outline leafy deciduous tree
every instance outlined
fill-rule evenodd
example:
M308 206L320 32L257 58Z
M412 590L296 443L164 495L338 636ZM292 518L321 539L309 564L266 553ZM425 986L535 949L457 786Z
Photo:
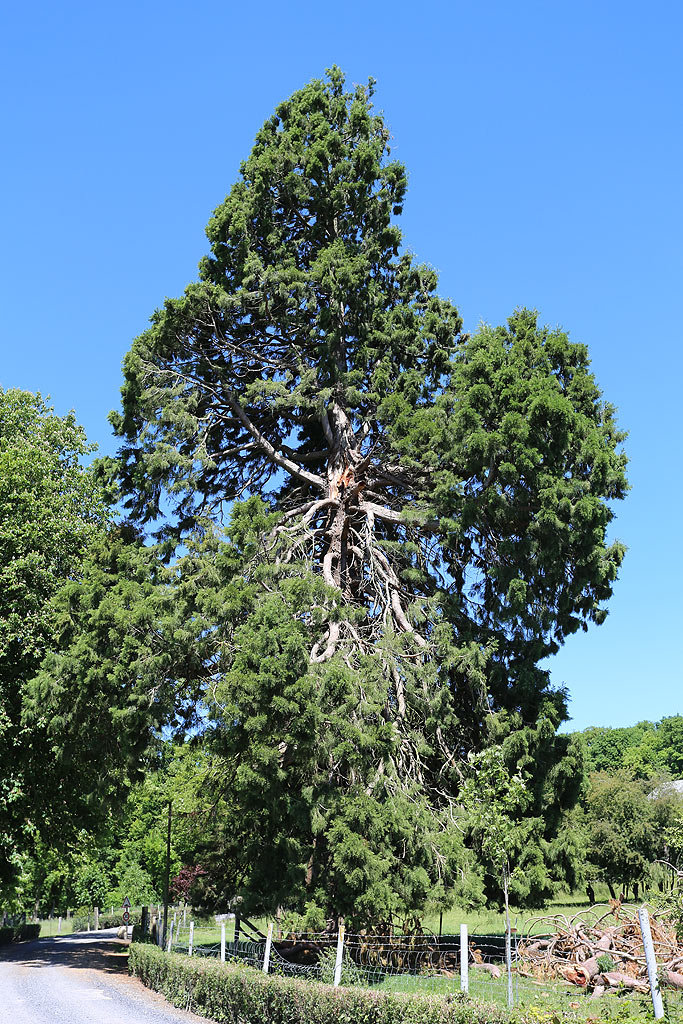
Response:
M494 874L502 891L508 933L510 929L510 887L516 875L521 873L521 860L523 852L529 845L531 823L522 821L528 798L524 781L520 774L511 775L504 761L501 748L493 746L470 758L471 773L463 785L460 796L467 826L490 874Z
M0 763L3 767L0 783L0 884L9 883L37 832L57 823L65 804L73 805L67 778L55 759L41 721L22 722L26 685L55 641L57 628L52 599L65 582L79 578L81 561L90 543L102 528L106 517L101 495L90 471L83 467L81 460L93 451L73 415L57 417L39 396L24 391L0 389Z
M592 774L586 799L587 855L590 869L609 886L611 894L615 896L617 887L626 893L630 888L647 880L653 861L665 853L665 837L668 827L674 822L680 804L676 795L653 798L648 785L634 779L625 772L621 771L612 775L597 773Z

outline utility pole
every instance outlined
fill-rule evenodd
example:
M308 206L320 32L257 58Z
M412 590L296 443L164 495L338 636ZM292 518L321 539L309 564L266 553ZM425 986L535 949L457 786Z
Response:
M171 834L172 812L172 801L169 799L168 810L168 822L166 852L166 863L164 887L163 935L162 948L165 948L167 940L168 908L169 897L170 867Z

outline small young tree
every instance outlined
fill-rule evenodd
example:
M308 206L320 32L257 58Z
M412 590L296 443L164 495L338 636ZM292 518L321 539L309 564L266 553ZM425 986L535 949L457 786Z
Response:
M510 933L510 891L516 875L522 871L521 853L529 836L529 823L522 822L530 797L521 773L512 774L505 763L501 747L495 746L469 758L470 771L461 791L460 800L464 813L464 823L474 845L481 857L488 873L497 877L503 897L506 921L506 931Z

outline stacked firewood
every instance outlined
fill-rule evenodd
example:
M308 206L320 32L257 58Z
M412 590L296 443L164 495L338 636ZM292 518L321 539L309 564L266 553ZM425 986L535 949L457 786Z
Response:
M622 906L619 901L612 901L609 906L589 908L570 918L562 915L535 919L527 923L527 936L518 944L518 974L542 982L552 979L560 979L591 991L598 998L608 989L625 988L644 993L649 991L645 953L637 916ZM671 924L649 917L660 983L683 990L683 948ZM530 934L542 930L544 934Z

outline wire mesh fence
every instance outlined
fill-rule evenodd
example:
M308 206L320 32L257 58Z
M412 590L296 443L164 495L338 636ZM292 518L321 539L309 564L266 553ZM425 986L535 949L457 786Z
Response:
M260 935L234 937L234 930L224 928L219 942L203 927L177 921L169 934L169 948L175 952L198 956L219 958L227 962L240 962L275 975L297 978L310 982L439 995L465 991L475 998L504 1003L519 994L521 979L515 974L516 938L511 942L510 963L512 974L507 973L505 936L460 934L456 935L381 935L344 933L343 940L331 933L302 933L274 938L269 949L266 936ZM463 948L467 951L465 959L467 970L463 970Z
M459 935L379 935L364 933L303 933L272 936L272 942L255 928L252 932L224 915L223 920L213 925L170 917L168 948L176 952L244 964L267 973L317 983L357 986L383 991L447 996L462 993L478 1001L510 1006L550 1008L589 1006L590 992L580 990L566 982L534 976L524 958L524 947L514 930L509 939L509 950L505 935L470 933L464 925ZM683 1022L683 1010L677 993L669 992L665 998L667 1017ZM649 1006L649 995L621 991L615 994Z

